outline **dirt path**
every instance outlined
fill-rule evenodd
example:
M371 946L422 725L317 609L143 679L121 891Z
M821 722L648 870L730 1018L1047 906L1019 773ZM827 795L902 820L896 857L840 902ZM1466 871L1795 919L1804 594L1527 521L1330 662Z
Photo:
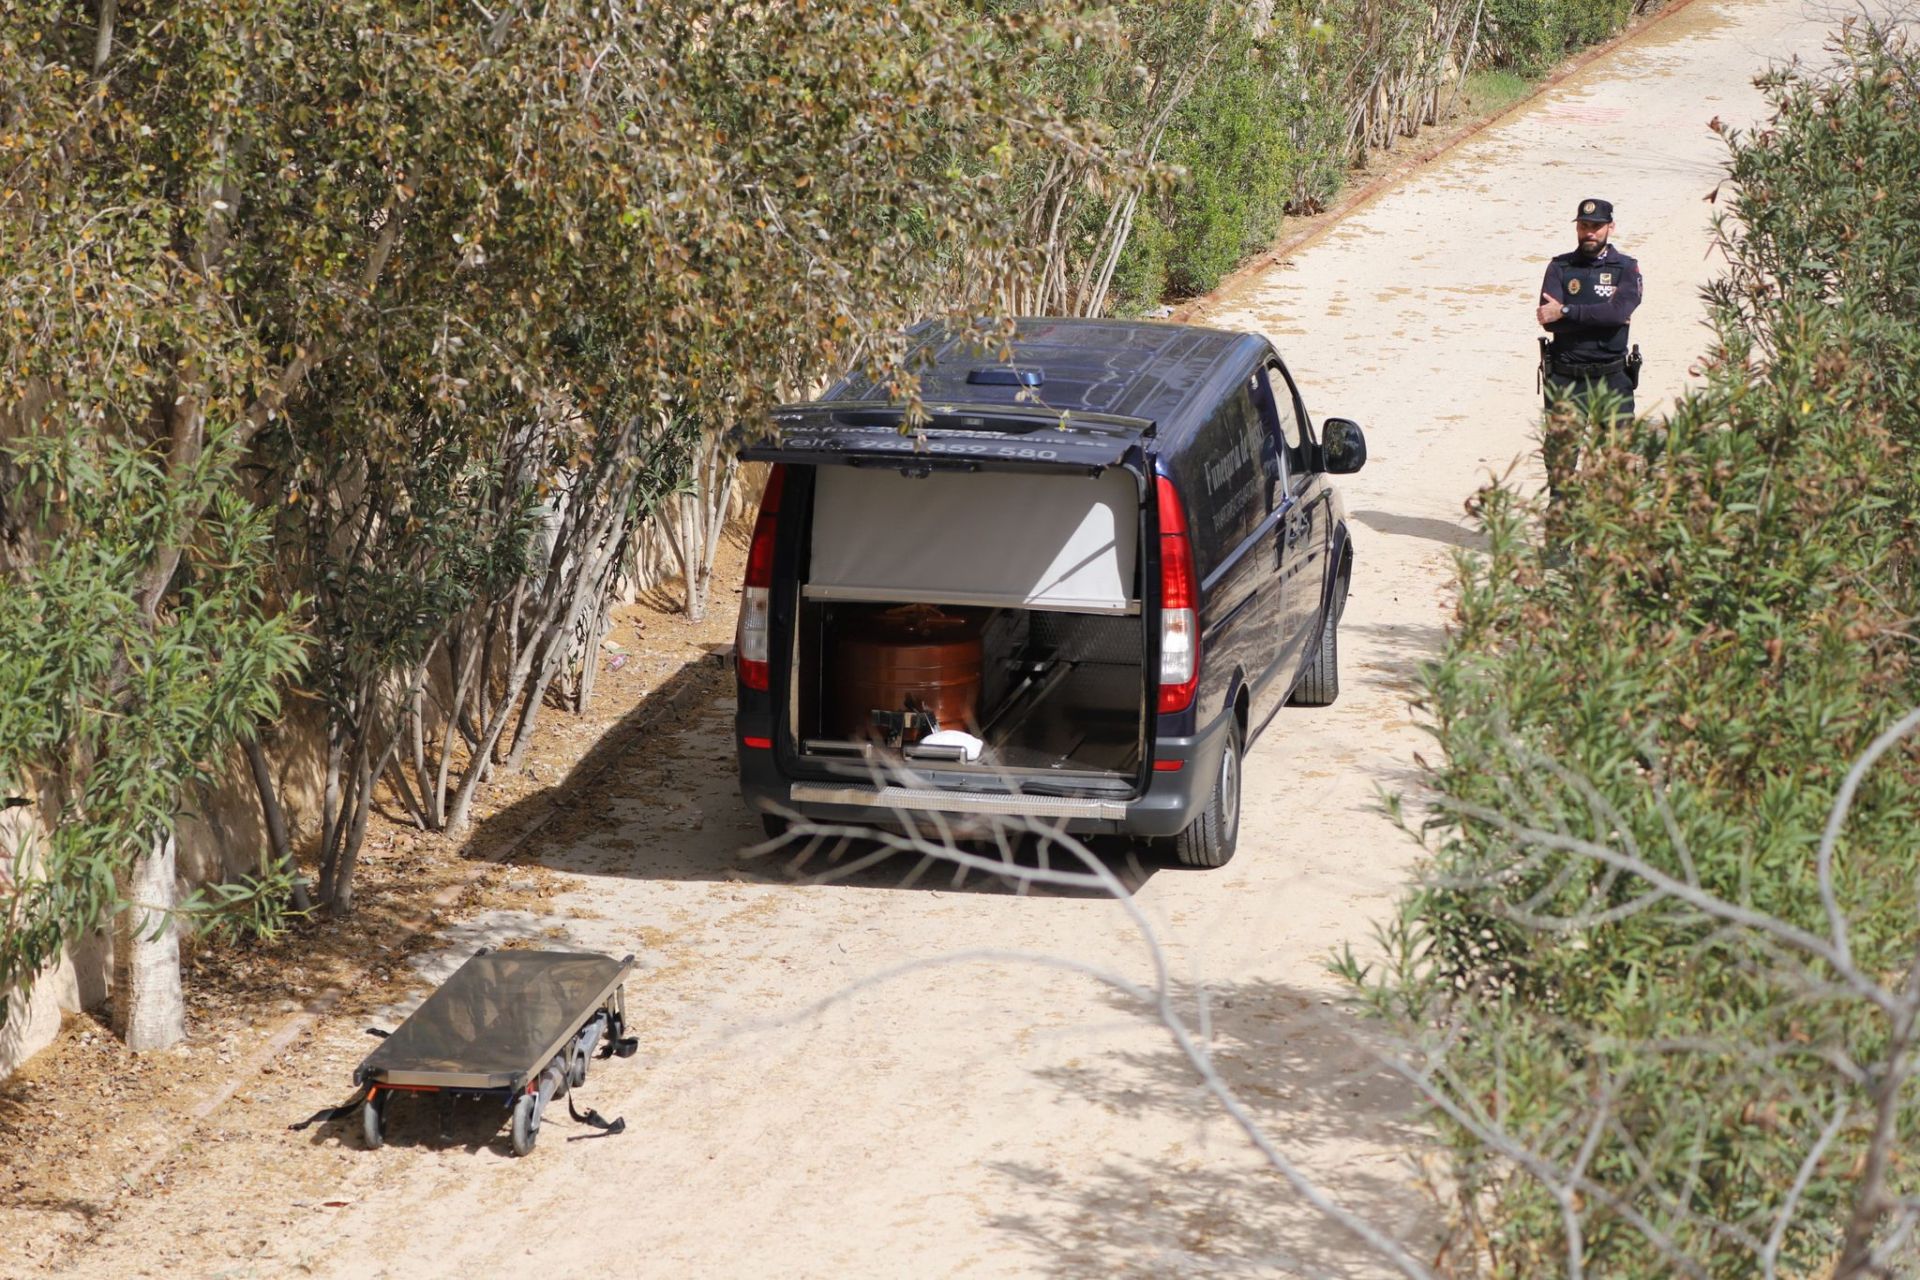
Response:
M894 965L984 946L1039 950L1148 977L1146 952L1114 902L1061 896L1016 897L991 884L898 886L897 870L801 888L738 853L758 835L735 798L724 700L682 734L650 744L529 849L558 888L541 912L494 912L450 933L426 977L439 978L481 941L517 937L640 954L644 968L630 988L643 1054L598 1066L584 1101L629 1123L626 1135L594 1140L559 1116L529 1159L511 1160L495 1115L397 1108L389 1147L365 1154L345 1124L289 1135L276 1123L331 1098L271 1089L274 1107L236 1107L169 1167L169 1189L127 1205L67 1267L97 1275L969 1275L1379 1275L1380 1265L1286 1189L1203 1097L1162 1033L1082 977L1004 963L953 963L863 988L817 1017L799 1011ZM1569 242L1571 208L1587 194L1616 201L1620 243L1644 262L1649 296L1634 334L1650 354L1642 406L1673 395L1699 342L1697 299L1719 148L1707 120L1750 121L1760 104L1749 78L1767 59L1818 53L1823 27L1797 0L1700 0L1356 211L1279 265L1206 305L1203 322L1264 329L1287 356L1318 414L1338 411L1368 423L1374 461L1344 485L1360 558L1342 640L1344 696L1331 710L1286 712L1249 758L1241 854L1219 873L1155 871L1136 887L1183 980L1206 983L1222 1070L1277 1141L1333 1193L1424 1253L1434 1230L1416 1186L1417 1138L1404 1099L1350 1042L1322 961L1341 942L1363 943L1402 883L1414 852L1373 810L1377 791L1406 787L1422 739L1406 706L1410 675L1442 637L1452 551L1471 544L1460 505L1486 477L1525 457L1534 414L1530 302L1545 257ZM291 1049L285 1071L338 1082L372 1043L341 1017Z

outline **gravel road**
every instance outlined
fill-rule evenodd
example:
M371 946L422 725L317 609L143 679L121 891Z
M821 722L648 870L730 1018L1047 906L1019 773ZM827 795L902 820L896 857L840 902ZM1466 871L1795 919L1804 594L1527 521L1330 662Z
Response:
M226 1187L132 1202L78 1262L91 1274L418 1276L1387 1275L1386 1269L1258 1160L1153 1022L1085 976L1007 960L957 960L866 985L891 967L981 948L1023 949L1151 978L1142 937L1116 902L930 877L903 889L897 868L801 887L739 853L758 836L733 791L726 701L615 769L594 803L541 836L531 852L566 885L541 914L492 914L448 935L441 974L482 939L527 935L642 957L629 997L644 1047L636 1059L598 1064L582 1101L628 1122L626 1134L596 1139L558 1115L529 1159L507 1159L504 1130L424 1104L396 1108L386 1149L355 1151L352 1125L276 1139L309 1153L312 1175L296 1186L274 1168L231 1167ZM1164 944L1183 996L1204 984L1220 1070L1277 1144L1331 1195L1428 1256L1436 1228L1418 1188L1419 1129L1406 1098L1355 1043L1324 961L1343 942L1363 947L1405 880L1416 852L1376 811L1377 794L1410 786L1423 737L1407 704L1413 673L1444 635L1452 555L1474 544L1461 504L1492 473L1535 477L1532 306L1545 258L1571 244L1573 207L1589 194L1616 202L1618 243L1643 262L1647 295L1633 334L1648 353L1642 411L1669 403L1702 341L1699 300L1721 148L1707 121L1752 122L1762 104L1750 78L1771 59L1819 56L1827 14L1794 0L1697 0L1387 189L1275 264L1203 304L1202 322L1266 331L1290 361L1316 416L1338 412L1368 425L1372 462L1343 484L1359 557L1341 642L1344 694L1334 708L1284 711L1247 760L1243 841L1235 862L1215 873L1160 869L1134 877L1135 900ZM319 1041L350 1045L356 1027L323 1028Z

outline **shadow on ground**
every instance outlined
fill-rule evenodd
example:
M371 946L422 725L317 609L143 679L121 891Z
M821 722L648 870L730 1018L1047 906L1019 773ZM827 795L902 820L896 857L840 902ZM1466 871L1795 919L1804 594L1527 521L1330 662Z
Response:
M489 818L473 848L496 849L540 821L545 823L508 861L538 863L555 871L656 880L821 883L871 889L987 893L1022 892L1020 870L1085 869L1071 854L1031 837L964 845L986 859L1005 862L1016 874L962 869L908 852L888 855L878 844L841 835L799 832L773 843L739 796L732 734L733 678L728 650L717 648L704 660L681 667L602 739L565 777ZM1136 890L1166 864L1130 841L1096 840L1092 850L1128 893ZM1031 886L1034 896L1105 896L1099 887Z
M386 1147L514 1158L510 1137L511 1107L501 1099L464 1097L455 1094L399 1091L389 1094L383 1119L383 1143ZM592 1071L605 1067L605 1061L596 1058L578 1098L555 1097L544 1112L536 1143L541 1146L613 1136L570 1118L569 1101L585 1114L591 1106ZM314 1146L340 1146L357 1152L364 1149L361 1111L357 1107L347 1116L316 1123L307 1141Z
M1453 522L1425 517L1416 517L1375 510L1357 510L1350 513L1352 518L1383 534L1419 538L1474 552L1484 552L1487 548L1486 536L1482 532Z
M1069 1177L1038 1163L1002 1162L993 1169L1007 1184L1009 1209L989 1219L993 1226L1022 1238L1036 1254L1038 1274L1079 1279L1204 1274L1340 1277L1385 1274L1393 1270L1373 1249L1319 1210L1260 1156L1169 1035L1162 1051L1103 1055L1096 1065L1046 1069L1039 1074L1057 1088L1119 1116L1169 1115L1206 1129L1204 1165L1196 1152L1111 1159L1090 1177ZM1211 1052L1217 1074L1283 1155L1317 1154L1307 1173L1327 1196L1423 1260L1431 1261L1437 1242L1433 1216L1410 1189L1426 1144L1409 1088L1384 1068L1364 1023L1320 994L1265 980L1214 985L1206 992ZM1200 1025L1197 989L1181 989L1176 1005L1192 1030ZM1115 992L1111 1003L1131 1016L1154 1022L1155 1013ZM1228 1143L1245 1148L1246 1158L1229 1164L1218 1157Z
M1420 676L1423 667L1438 659L1444 648L1447 634L1444 627L1432 624L1405 622L1361 624L1349 618L1341 623L1342 641L1363 637L1374 650L1349 678L1383 688L1412 700L1420 693ZM1351 645L1343 645L1342 664L1357 663L1358 656Z

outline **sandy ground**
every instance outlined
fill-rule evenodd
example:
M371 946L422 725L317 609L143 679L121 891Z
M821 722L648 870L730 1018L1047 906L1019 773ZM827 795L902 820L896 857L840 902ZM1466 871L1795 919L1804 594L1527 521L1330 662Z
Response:
M1381 1275L1383 1266L1266 1169L1196 1083L1162 1031L1088 978L1023 963L958 960L868 984L891 967L979 948L1020 948L1151 977L1143 941L1115 902L934 878L903 888L898 866L804 886L741 851L759 835L733 791L728 701L720 695L679 732L650 740L607 773L503 875L515 906L480 913L409 963L424 981L442 977L481 941L527 939L640 955L629 995L643 1052L597 1065L582 1100L629 1126L605 1139L556 1115L530 1158L512 1160L496 1113L401 1102L385 1150L359 1151L355 1124L288 1133L278 1125L346 1093L345 1072L370 1049L363 1016L328 1018L169 1163L156 1190L127 1202L52 1271L112 1276L756 1275L840 1276ZM1244 278L1198 311L1205 322L1265 330L1285 353L1317 416L1337 412L1367 423L1373 461L1343 484L1359 557L1342 639L1344 695L1332 709L1285 711L1249 757L1240 855L1220 872L1140 871L1134 897L1165 945L1183 991L1205 985L1220 1069L1281 1148L1342 1202L1429 1257L1439 1228L1419 1188L1419 1130L1409 1102L1357 1046L1324 960L1388 912L1417 852L1377 814L1376 796L1417 783L1410 678L1445 632L1452 554L1472 544L1461 504L1492 473L1533 474L1533 300L1545 257L1571 244L1570 211L1588 194L1616 201L1619 243L1644 263L1648 296L1634 330L1649 355L1642 409L1673 397L1701 340L1698 303L1720 147L1706 121L1750 122L1761 106L1750 77L1771 59L1819 54L1825 18L1796 0L1698 0L1329 227L1274 268ZM389 1024L427 989L419 981L370 1018Z

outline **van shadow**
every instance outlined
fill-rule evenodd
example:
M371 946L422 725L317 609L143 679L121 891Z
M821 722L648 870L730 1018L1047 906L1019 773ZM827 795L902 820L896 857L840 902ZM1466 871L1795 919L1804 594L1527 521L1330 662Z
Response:
M1008 1184L1007 1209L989 1218L989 1225L1023 1239L1037 1256L1037 1273L1080 1280L1202 1273L1357 1277L1396 1273L1380 1253L1308 1201L1281 1173L1261 1159L1189 1060L1169 1039L1163 1049L1104 1055L1095 1063L1043 1069L1039 1074L1062 1091L1124 1120L1170 1119L1190 1127L1198 1140L1164 1154L1112 1156L1095 1169L1068 1173L1045 1163L1006 1160L990 1167ZM1267 1139L1325 1195L1416 1257L1430 1261L1438 1244L1438 1212L1419 1187L1421 1158L1434 1140L1421 1126L1419 1098L1381 1059L1390 1050L1359 1017L1327 1002L1324 995L1277 982L1253 981L1207 985L1211 1065ZM1190 1029L1197 1032L1196 988L1185 987L1175 1001ZM1152 1012L1114 992L1114 1006L1149 1021ZM1221 1160L1214 1143L1245 1145L1246 1159Z
M890 853L879 844L833 831L796 830L782 841L771 841L739 795L732 727L734 680L728 648L716 645L705 658L680 667L607 732L563 779L490 817L473 847L484 856L505 842L523 841L504 859L576 874L665 881L809 884L827 881L855 888L1076 897L1109 896L1105 886L1036 883L1056 871L1087 872L1077 856L1053 842L1009 836L1005 849L993 841L969 841L959 846L978 860L1006 867L957 868L951 860L910 851ZM1164 865L1125 842L1095 840L1089 849L1124 892L1133 893ZM922 826L921 836L937 835L937 827Z
M1420 538L1475 552L1484 552L1487 548L1486 535L1481 531L1448 521L1425 517L1408 516L1377 510L1357 510L1349 513L1351 517L1377 532L1389 535Z

